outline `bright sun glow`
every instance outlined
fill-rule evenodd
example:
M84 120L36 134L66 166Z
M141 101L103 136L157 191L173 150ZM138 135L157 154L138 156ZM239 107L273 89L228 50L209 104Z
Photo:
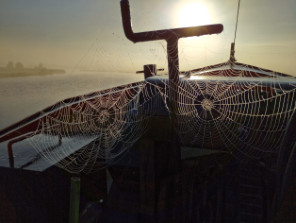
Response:
M179 27L197 26L201 25L205 25L210 23L210 16L207 8L203 3L197 2L190 2L182 7L179 13L178 17Z

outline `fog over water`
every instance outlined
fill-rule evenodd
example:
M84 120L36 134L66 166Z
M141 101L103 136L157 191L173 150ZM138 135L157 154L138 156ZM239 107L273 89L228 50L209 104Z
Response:
M0 130L18 121L64 99L85 94L104 89L106 89L120 85L143 80L143 75L126 73L113 73L79 72L72 74L56 74L44 76L34 76L11 78L1 78L0 81Z

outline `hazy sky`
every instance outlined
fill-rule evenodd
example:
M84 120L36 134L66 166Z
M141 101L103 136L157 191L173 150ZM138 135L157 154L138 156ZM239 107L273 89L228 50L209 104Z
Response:
M166 43L161 41L134 44L125 38L122 30L119 0L1 0L0 15L0 65L6 65L8 61L20 61L26 66L34 66L42 62L45 66L64 67L70 69L80 68L105 70L110 71L135 71L141 69L143 64L156 63L158 67L166 67ZM296 0L241 0L241 5L236 44L236 57L239 62L246 63L296 75ZM185 70L227 61L229 57L230 45L233 40L237 5L237 0L160 0L130 0L134 32L177 27L180 23L178 15L184 6L190 2L198 2L203 4L207 9L209 16L209 23L221 23L225 26L222 34L181 40L179 49L181 70Z

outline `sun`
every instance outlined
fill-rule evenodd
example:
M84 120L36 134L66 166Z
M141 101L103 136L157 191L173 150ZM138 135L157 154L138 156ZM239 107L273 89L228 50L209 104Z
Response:
M183 6L179 12L178 17L178 22L179 27L197 26L201 25L205 25L210 23L210 15L207 7L203 3L199 2L190 2Z

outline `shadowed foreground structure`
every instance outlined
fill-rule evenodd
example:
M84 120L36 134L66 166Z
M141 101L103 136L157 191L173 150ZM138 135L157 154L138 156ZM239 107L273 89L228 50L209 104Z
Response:
M66 222L69 217L70 178L78 175L81 179L80 219L82 223L92 218L94 222L268 222L280 222L284 219L295 220L291 211L295 206L291 199L295 193L293 189L295 161L294 145L295 141L295 121L294 78L275 79L274 75L280 74L232 63L232 69L228 63L189 72L181 78L180 84L186 92L178 94L177 126L172 126L168 103L168 82L166 78L151 76L145 81L69 99L52 106L16 124L1 131L1 206L3 211L0 215L4 222ZM214 97L225 94L229 96L221 102ZM204 75L202 80L200 74Z

